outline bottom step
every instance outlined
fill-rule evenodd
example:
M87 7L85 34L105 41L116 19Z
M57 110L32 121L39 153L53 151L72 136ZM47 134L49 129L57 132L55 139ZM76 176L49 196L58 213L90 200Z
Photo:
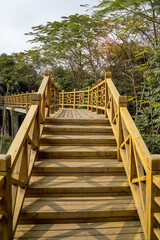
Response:
M61 239L68 240L140 240L145 239L141 226L139 221L128 221L123 222L111 222L105 223L107 222L86 223L64 224L48 224L26 225L18 225L14 240L27 240L25 239L33 240L37 239L42 240L63 240Z

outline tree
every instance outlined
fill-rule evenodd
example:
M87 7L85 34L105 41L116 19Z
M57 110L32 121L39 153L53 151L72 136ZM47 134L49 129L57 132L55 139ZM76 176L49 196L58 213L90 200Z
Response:
M14 93L29 91L30 92L33 90L37 90L39 86L41 77L40 76L37 72L32 63L32 62L29 57L26 53L20 53L18 54L14 54L10 55L4 54L0 55L0 94L4 96L10 95ZM4 103L3 110L3 117L1 129L1 136L0 153L2 150L3 136L6 135L6 107Z
M72 81L72 88L82 88L89 72L91 77L96 80L101 74L104 69L105 64L106 66L105 56L101 47L101 43L103 39L104 32L106 32L106 28L104 23L101 17L97 16L81 15L76 14L68 17L63 17L61 22L48 22L45 26L41 25L32 28L33 31L27 34L34 38L29 42L40 42L40 48L38 48L41 53L41 57L45 60L46 64L50 65L52 69L56 67L61 65L69 70Z
M126 82L125 76L131 80L133 87L132 95L129 100L132 100L132 115L151 152L159 153L160 149L160 116L159 93L160 89L159 52L160 37L159 39L160 30L159 26L160 20L160 5L158 1L150 0L134 0L130 1L126 0L104 0L99 4L97 14L103 16L107 15L115 26L113 29L112 37L114 40L115 46L110 49L110 65L116 74L115 68L120 70L118 72L124 80ZM135 112L133 111L133 102L135 105Z

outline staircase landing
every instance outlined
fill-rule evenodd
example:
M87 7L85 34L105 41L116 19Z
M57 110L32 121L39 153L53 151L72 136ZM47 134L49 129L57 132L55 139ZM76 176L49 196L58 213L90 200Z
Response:
M21 213L15 237L16 240L34 239L45 240L61 240L59 239L72 240L137 240L144 239L144 235L139 221L136 209L125 173L123 163L117 160L117 147L113 132L108 120L101 115L85 110L62 109L52 116L46 119L40 143L39 159L35 162L27 192Z
M52 116L53 118L60 119L60 118L67 119L104 119L104 116L96 114L96 113L83 109L69 109L65 108L67 109L61 109L56 113Z

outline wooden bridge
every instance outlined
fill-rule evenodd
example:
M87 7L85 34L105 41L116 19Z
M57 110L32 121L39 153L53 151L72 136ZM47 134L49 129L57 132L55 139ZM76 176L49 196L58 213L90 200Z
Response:
M0 239L7 240L37 239L41 240L50 239L58 240L62 239L71 240L121 240L160 239L160 155L151 155L148 150L127 109L127 97L120 96L111 79L110 73L106 73L104 81L100 80L87 91L59 92L57 85L51 77L49 71L45 71L45 76L37 93L10 96L0 99L1 103L9 107L20 107L29 109L27 114L7 154L0 156Z

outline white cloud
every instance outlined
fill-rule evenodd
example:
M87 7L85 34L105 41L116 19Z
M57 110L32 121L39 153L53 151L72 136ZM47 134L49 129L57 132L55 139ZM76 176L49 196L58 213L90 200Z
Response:
M66 16L77 13L85 13L85 9L81 8L80 4L90 3L89 4L95 5L99 3L99 0L0 0L0 53L4 52L9 53L23 51L23 50L31 48L31 44L27 43L28 37L23 34L30 31L31 31L31 27L37 25L44 24L48 21L54 21L56 20L60 22L61 16Z

